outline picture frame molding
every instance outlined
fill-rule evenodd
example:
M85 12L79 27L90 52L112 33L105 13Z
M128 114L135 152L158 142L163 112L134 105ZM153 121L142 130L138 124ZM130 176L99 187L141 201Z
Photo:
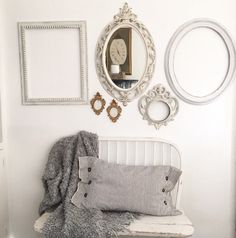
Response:
M21 80L22 102L23 105L60 105L60 104L64 105L71 104L88 104L88 80L87 57L87 42L86 21L52 21L50 22L18 22L18 30L19 50L20 58ZM44 97L46 98L29 97L28 88L28 81L29 83L27 60L26 54L27 52L26 46L25 31L34 29L32 30L45 29L78 29L80 38L80 53L79 51L80 59L80 78L77 80L81 80L81 94L77 97Z
M188 21L179 27L172 36L170 40L166 49L165 56L165 71L166 77L170 87L177 96L182 100L187 103L194 105L204 105L210 103L223 93L235 78L236 66L236 52L235 45L233 39L225 27L214 20L205 18L199 18ZM182 39L190 32L200 28L204 28L212 31L216 33L222 40L225 45L226 51L228 55L228 66L226 74L217 88L213 90L204 96L196 96L184 90L177 77L175 73L174 67L175 53Z

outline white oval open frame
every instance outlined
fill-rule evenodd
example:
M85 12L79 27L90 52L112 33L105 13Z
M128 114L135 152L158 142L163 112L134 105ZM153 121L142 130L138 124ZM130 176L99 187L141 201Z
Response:
M179 98L188 103L198 105L206 104L210 102L221 94L225 90L232 80L234 76L236 65L236 54L234 44L232 39L229 34L223 26L219 24L214 21L207 19L195 19L182 25L173 35L167 47L165 57L165 71L168 82L170 86ZM228 66L226 74L224 78L220 84L216 89L204 96L196 96L191 94L185 90L183 88L180 84L176 75L174 67L175 56L176 50L179 44L186 34L198 28L206 28L213 31L219 35L223 41L225 45L227 51L228 59Z

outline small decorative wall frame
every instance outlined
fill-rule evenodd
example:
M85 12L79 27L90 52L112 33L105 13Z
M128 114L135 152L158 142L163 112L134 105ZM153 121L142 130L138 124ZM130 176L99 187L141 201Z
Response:
M234 77L236 66L236 53L234 44L232 38L224 27L218 23L212 20L206 19L194 19L184 24L178 28L171 38L166 50L165 59L165 70L167 79L170 86L179 98L188 103L196 105L201 105L206 104L210 102L223 93ZM202 81L200 91L208 91L203 94L195 94L188 89L187 90L183 84L183 78L177 77L175 65L176 61L176 53L182 41L188 34L200 29L203 30L203 29L207 30L216 35L224 46L224 52L229 63L225 66L222 77L217 82L214 73L218 79L220 74L215 74L216 70L219 66L223 66L221 62L217 65L212 66L212 81L217 83L217 85L210 89L206 88L207 84ZM203 58L208 59L209 55L205 53L205 57L202 58L199 62L205 66L210 64L212 65L212 62L205 64L202 63ZM216 48L212 48L212 58L219 57L216 52ZM200 49L195 45L191 48L199 51ZM194 64L195 69L199 70L198 65ZM192 78L186 77L187 78L186 82L190 82L188 81ZM187 61L191 57L185 57ZM196 41L201 42L197 37ZM193 83L190 85L194 85ZM196 86L195 89L196 92Z
M18 25L21 77L22 93L22 104L27 105L54 104L88 104L87 66L86 21L76 21L74 22L19 22Z
M130 102L141 95L145 91L151 80L154 72L156 53L154 43L150 33L143 23L139 21L136 16L129 7L127 3L125 3L122 9L121 7L119 13L114 16L113 21L106 26L98 40L96 54L96 67L98 76L103 87L110 95L119 101L125 106ZM129 43L127 43L126 39L121 32L126 29L130 32ZM129 55L132 51L132 60L131 62ZM129 72L126 71L124 66L129 67ZM109 60L113 62L108 65Z
M119 118L121 115L122 109L117 103L117 102L113 99L111 103L107 108L108 117L109 117L111 121L115 123Z
M94 99L93 97L90 102L92 110L94 111L96 115L100 115L100 114L103 110L105 106L105 103L106 105L105 98L104 100L98 91L95 96L94 95Z
M142 96L139 100L138 104L139 110L144 120L147 120L149 125L154 125L156 129L158 129L162 126L164 125L166 126L169 122L173 120L178 111L179 106L178 102L176 98L171 97L170 93L160 84L159 84L155 86L154 86L152 90L148 91L147 95Z

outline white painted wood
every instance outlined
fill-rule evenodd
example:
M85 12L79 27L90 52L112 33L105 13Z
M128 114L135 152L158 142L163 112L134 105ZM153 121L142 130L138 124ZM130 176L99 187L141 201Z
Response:
M149 216L145 215L140 217L139 220L136 220L129 226L127 231L120 234L121 237L126 236L130 237L134 236L137 237L141 236L150 237L172 237L170 238L177 237L191 237L194 231L193 225L192 224L188 218L183 213L182 215L176 216L164 216L166 217Z
M147 120L148 124L150 125L154 125L155 128L158 129L162 126L165 126L170 122L174 120L174 118L178 112L179 108L179 104L177 98L171 96L170 92L166 90L166 89L163 85L159 84L156 85L138 100L138 107L139 111L142 116L143 120ZM152 109L152 105L156 103L160 103L164 105L169 109L166 110L168 110L167 114L161 115L164 116L160 119L151 116L154 111L157 111L160 116L161 116L160 109L160 104L157 108L155 105Z
M120 233L118 237L144 237L142 236L149 237L172 237L170 238L179 237L177 238L184 237L191 237L194 231L193 225L187 217L187 216L183 214L178 216L168 216L162 217L143 215L139 219L134 221L128 228L127 231ZM47 220L51 213L45 213L35 222L34 227L35 231L41 233L44 224Z
M159 165L166 164L174 166L181 169L181 157L180 152L176 146L170 142L153 138L136 138L114 137L99 137L99 155L100 159L114 163L136 165ZM161 217L145 215L136 220L128 227L127 231L119 234L119 237L167 237L171 238L178 237L188 237L192 236L194 229L191 222L184 213L178 216L165 216ZM49 213L45 213L34 223L34 230L40 233L44 224L48 218ZM179 208L180 192L180 187L182 184L181 179L172 194L174 204Z
M230 84L234 77L236 66L236 52L235 48L234 43L230 35L227 31L225 27L218 23L212 20L206 19L194 19L184 24L178 28L171 38L165 53L165 71L168 82L173 91L175 92L178 97L186 102L191 104L200 105L205 104L210 102L223 93L228 86ZM206 28L215 32L221 37L225 45L228 56L228 66L226 74L219 86L213 91L204 96L199 96L193 95L183 89L178 80L176 76L174 67L175 53L178 46L180 42L186 34L198 28Z
M18 22L19 47L21 72L21 74L22 103L25 105L55 104L88 104L87 62L87 44L86 21L73 21L63 22L57 21L59 22ZM30 85L32 82L32 77L29 77L30 64L32 60L29 56L30 51L29 47L30 43L27 39L26 34L32 34L32 31L42 32L44 29L44 32L50 31L63 30L64 34L68 34L68 30L74 30L78 31L79 40L78 41L78 48L76 44L75 52L79 51L78 52L78 56L75 57L78 58L78 64L75 72L79 71L78 72L78 78L74 83L75 87L79 85L77 92L71 96L72 92L69 91L69 96L51 96L51 94L48 96L39 96L31 95L30 90ZM66 59L65 59L64 65L66 65ZM40 62L45 60L43 58ZM50 89L50 82L48 86Z
M152 38L147 28L137 19L137 15L134 14L126 2L120 12L114 16L114 20L105 27L99 39L97 44L96 59L96 68L101 84L106 91L113 97L122 102L125 107L129 101L130 102L142 94L148 86L152 78L154 72L156 56L155 46ZM145 44L147 58L144 72L142 76L136 85L129 89L123 89L115 85L110 78L109 73L106 67L106 54L108 42L115 31L120 28L127 28L125 27L131 28L137 32L140 36Z
M6 166L4 151L2 150L0 150L0 237L3 238L7 238L8 222L8 205L7 186Z
M34 230L37 232L41 233L42 231L43 226L45 222L46 222L50 215L50 213L46 213L48 212L45 213L36 220L34 224Z

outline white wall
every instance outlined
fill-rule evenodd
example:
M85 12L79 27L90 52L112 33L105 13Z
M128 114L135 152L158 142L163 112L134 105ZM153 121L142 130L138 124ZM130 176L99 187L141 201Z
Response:
M7 185L6 174L6 170L4 154L3 150L0 150L0 237L2 238L6 238L8 225L8 213L7 196Z
M222 96L214 102L205 106L193 106L180 102L180 110L175 121L157 131L142 120L137 108L137 101L130 103L123 111L120 120L115 124L110 122L105 112L99 117L94 114L89 106L21 106L20 76L18 50L17 27L17 21L87 20L88 44L89 90L91 98L96 91L100 91L109 104L111 99L102 88L97 78L94 60L96 41L103 28L113 17L124 2L120 0L92 0L43 0L39 1L25 0L5 0L5 8L0 9L1 13L5 15L5 32L2 36L4 41L4 79L6 91L6 100L7 133L6 137L7 147L9 198L10 234L12 238L35 238L39 236L33 231L33 224L37 216L37 209L43 194L42 184L40 180L50 147L59 138L66 135L73 134L82 129L92 131L104 136L150 136L168 139L179 145L183 156L184 184L182 202L184 209L195 225L195 238L234 238L235 182L235 165L233 152L235 140L233 133L233 105L235 84ZM163 61L165 48L169 39L176 28L184 22L196 17L206 17L213 18L227 26L236 39L236 2L232 0L184 0L172 1L152 0L140 1L130 0L129 3L139 17L150 31L155 41L157 49L157 60L156 71L151 85L162 83L168 88L164 73Z
M4 148L2 141L2 121L1 117L5 110L0 103L0 156L0 236L1 238L5 238L7 237L8 225L8 212L7 189L6 162L6 158ZM3 79L4 73L4 68L5 68L3 64L4 60L3 53L4 49L3 40L4 42L3 37L0 37L0 89L1 87L0 94L0 101L1 103L4 97ZM0 15L0 35L3 36L4 32L4 15L1 10ZM0 9L2 10L4 6L3 1L0 0Z

